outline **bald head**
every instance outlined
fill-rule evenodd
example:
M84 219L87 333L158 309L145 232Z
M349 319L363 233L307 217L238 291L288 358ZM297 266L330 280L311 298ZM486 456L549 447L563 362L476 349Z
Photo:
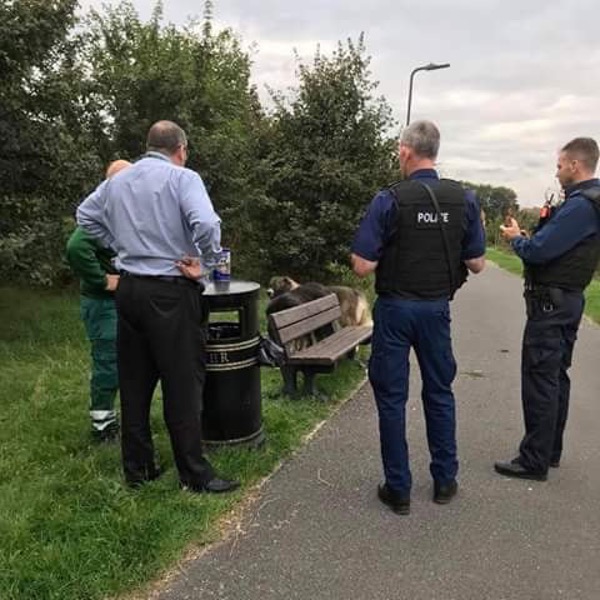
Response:
M184 130L175 123L171 121L161 120L152 125L147 135L146 146L147 151L151 151L160 152L169 156L174 154L182 147L187 147L187 138Z
M122 170L132 165L128 160L119 159L110 163L107 168L106 173L106 177L107 179L112 177Z

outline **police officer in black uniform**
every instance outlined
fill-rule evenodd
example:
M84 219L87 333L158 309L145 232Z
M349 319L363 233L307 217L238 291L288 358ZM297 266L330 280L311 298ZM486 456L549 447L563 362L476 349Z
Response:
M372 201L356 233L352 248L352 265L356 274L362 277L375 272L377 299L374 309L374 327L369 374L379 413L380 437L385 480L378 488L379 499L400 514L408 514L410 506L411 477L405 433L405 407L408 397L409 351L414 348L420 367L423 384L422 395L427 425L427 435L431 458L430 470L434 481L434 502L448 503L456 493L458 464L456 447L455 402L452 387L456 366L451 347L449 301L466 278L468 267L473 273L484 269L485 239L478 202L473 192L466 192L456 181L440 180L434 166L438 152L440 136L437 127L429 121L418 121L404 130L399 146L399 160L407 179L379 192Z
M527 317L523 340L521 373L522 379L522 401L525 425L525 435L519 447L519 455L511 461L495 463L495 470L504 476L541 481L546 480L549 467L559 467L563 445L563 436L569 408L570 380L567 372L571 364L573 349L584 306L584 290L591 281L600 257L600 180L594 178L599 156L597 141L590 138L575 138L561 149L558 157L556 177L564 190L566 200L550 215L543 218L530 239L521 235L518 223L512 218L510 225L501 227L502 235L510 241L515 252L523 261L525 269L525 294Z

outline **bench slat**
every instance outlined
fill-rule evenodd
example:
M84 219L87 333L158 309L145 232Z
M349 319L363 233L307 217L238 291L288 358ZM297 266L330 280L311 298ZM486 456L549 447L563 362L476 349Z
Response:
M346 327L336 332L332 335L321 341L289 357L288 364L297 366L304 365L330 365L335 363L354 348L358 344L369 339L372 334L372 326L356 326L354 327Z
M269 318L276 329L280 329L289 326L339 305L338 297L334 294L333 293L313 301L269 315Z
M303 357L331 355L341 350L345 353L349 349L368 338L372 333L372 328L369 326L358 326L356 327L346 327L329 336L323 340L299 352L301 353Z
M286 344L335 321L341 316L341 310L338 303L338 305L298 322L292 324L286 327L279 329L278 333L281 344Z

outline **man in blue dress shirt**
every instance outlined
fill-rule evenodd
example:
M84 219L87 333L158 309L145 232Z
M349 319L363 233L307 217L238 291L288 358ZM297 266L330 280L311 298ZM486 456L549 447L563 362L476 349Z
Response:
M525 294L527 318L523 339L521 373L522 381L521 392L526 434L520 444L518 456L509 462L495 463L495 470L505 476L531 480L546 480L549 467L558 467L561 459L564 433L569 408L570 380L567 372L571 364L573 350L584 306L584 290L591 281L600 257L600 180L593 177L600 157L597 142L590 138L575 138L562 148L558 156L556 177L564 190L566 200L550 217L542 219L531 238L524 237L517 222L512 218L510 225L500 227L504 237L510 241L515 252L523 261L525 269Z
M379 192L371 202L354 238L351 258L354 271L361 277L374 272L378 297L374 309L374 327L369 375L378 409L381 447L385 479L378 489L379 499L399 514L409 514L411 482L405 431L405 406L408 399L409 353L414 348L420 367L423 385L422 396L427 426L427 435L431 458L430 471L434 481L434 501L441 504L450 502L457 490L458 463L456 445L455 403L452 387L456 366L451 347L449 302L467 276L467 268L476 274L484 268L485 236L481 221L479 204L474 194L464 190L456 181L439 179L435 166L440 140L438 128L430 121L418 121L404 129L399 147L399 161L407 179Z
M187 139L184 131L172 121L159 121L150 128L147 138L147 152L139 161L114 177L103 182L77 209L77 222L84 230L117 253L116 263L121 275L116 297L118 316L118 363L122 421L122 456L125 479L130 486L137 487L159 476L159 470L155 463L149 418L151 401L156 385L160 379L163 398L164 412L181 486L194 492L224 492L237 488L238 482L218 478L203 454L201 443L201 408L205 371L207 304L198 280L202 273L201 260L209 265L220 250L220 222L199 175L184 166L187 159Z

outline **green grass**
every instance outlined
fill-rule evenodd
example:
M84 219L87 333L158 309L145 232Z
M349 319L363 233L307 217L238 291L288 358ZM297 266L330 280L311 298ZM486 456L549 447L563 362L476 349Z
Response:
M136 492L128 490L122 484L118 446L98 446L90 442L88 415L88 350L78 313L78 296L74 293L57 294L0 287L0 599L5 600L81 600L102 598L141 587L174 564L190 544L202 545L218 538L220 520L248 494L249 488L274 469L276 465L302 443L303 437L320 421L328 417L365 376L363 370L354 362L346 362L334 374L317 377L318 387L333 398L328 404L309 399L285 400L278 395L281 383L278 371L270 369L262 370L263 416L268 443L258 451L225 449L210 455L218 470L243 481L242 490L228 497L199 496L179 491L166 431L162 420L160 398L156 397L151 415L156 447L167 470L161 479Z
M505 250L493 247L486 247L486 258L495 263L502 268L510 272L521 276L523 272L522 262L516 255L509 250Z
M586 300L585 313L596 322L600 324L600 280L594 279L586 290L585 293Z
M486 258L495 263L502 268L519 275L523 272L521 260L509 250L505 250L495 247L488 247L486 250ZM600 280L596 278L590 284L585 292L586 301L585 312L595 322L600 323Z

